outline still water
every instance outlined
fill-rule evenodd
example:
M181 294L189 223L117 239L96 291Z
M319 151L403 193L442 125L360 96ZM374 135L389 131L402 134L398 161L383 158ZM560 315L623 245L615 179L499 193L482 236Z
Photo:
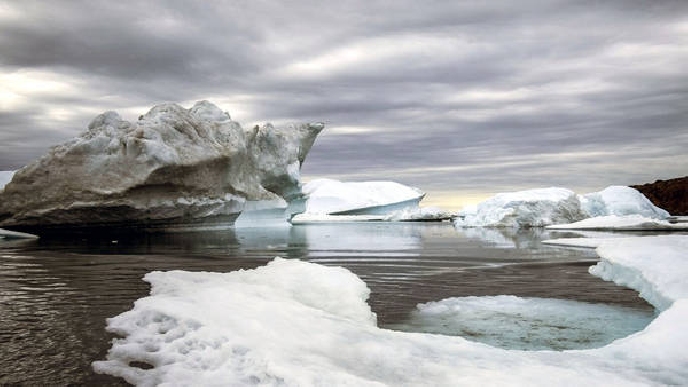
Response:
M494 230L457 230L449 223L364 223L360 224L307 225L279 228L236 229L232 231L139 236L132 238L92 240L45 240L0 241L0 383L47 384L125 385L121 379L93 373L90 362L104 358L113 336L105 332L105 319L130 309L136 299L148 295L149 285L141 280L145 273L156 270L180 270L225 272L256 267L265 264L276 256L301 259L326 265L344 266L362 278L371 290L370 304L382 327L403 327L418 305L452 297L509 295L552 298L623 306L651 315L653 309L633 292L589 275L586 269L598 260L593 250L573 250L544 246L540 240L569 235L535 230L507 233Z

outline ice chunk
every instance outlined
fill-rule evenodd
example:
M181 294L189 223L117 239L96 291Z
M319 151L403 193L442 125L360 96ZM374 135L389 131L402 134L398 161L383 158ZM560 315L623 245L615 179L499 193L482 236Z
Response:
M665 219L669 216L668 212L653 205L651 201L634 188L625 186L610 186L601 191L582 195L580 198L582 210L590 217L605 216L611 215L615 216L640 215L648 218Z
M534 386L567 385L681 385L688 379L688 332L685 328L688 308L688 236L671 235L658 237L623 239L605 242L597 249L602 261L591 271L595 274L636 288L662 312L642 331L597 349L569 351L524 351L500 349L456 336L399 332L376 327L373 314L365 301L368 291L364 283L345 269L295 261L278 260L265 267L232 273L154 272L144 277L152 285L151 296L137 300L132 309L108 320L108 329L124 337L114 341L106 360L94 362L95 371L120 376L134 384L217 385L267 384L272 385L347 385L367 386L396 385L527 385ZM150 369L137 368L135 360L152 365Z
M611 215L609 216L601 216L584 219L575 223L558 225L552 225L547 227L548 229L585 230L611 230L622 231L665 230L669 231L674 230L688 230L688 224L672 224L667 221L654 218L650 218L640 215L631 215L621 216Z
M418 208L418 204L425 194L417 188L403 185L398 183L386 181L354 182L342 182L330 179L316 179L303 186L302 191L309 196L306 205L306 214L374 215L381 215L408 208Z
M561 223L568 223L586 218L581 210L579 201L574 192L564 188L552 187L523 191L498 194L474 206L464 209L455 220L456 226L469 227L483 226L502 227L523 227L544 226Z
M563 188L546 188L515 192L498 194L474 206L468 207L460 211L455 221L456 225L462 227L522 227L545 226L577 222L586 218L602 216L619 216L638 215L649 218L664 219L670 216L667 212L655 206L639 192L631 187L619 186L610 186L602 191L583 195L576 195L570 190Z

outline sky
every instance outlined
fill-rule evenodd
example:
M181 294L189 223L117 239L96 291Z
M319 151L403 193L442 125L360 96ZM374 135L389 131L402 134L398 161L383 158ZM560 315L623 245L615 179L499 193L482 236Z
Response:
M632 185L688 175L688 1L346 1L156 1L0 0L0 170L17 169L43 155L47 149L82 133L97 114L113 109L130 121L162 102L175 102L189 108L195 101L208 99L245 127L267 122L276 124L321 121L327 124L302 168L303 181L324 177L347 181L390 180L422 188L427 194L424 204L456 209L499 192L554 186L566 187L580 193L598 191L609 185Z

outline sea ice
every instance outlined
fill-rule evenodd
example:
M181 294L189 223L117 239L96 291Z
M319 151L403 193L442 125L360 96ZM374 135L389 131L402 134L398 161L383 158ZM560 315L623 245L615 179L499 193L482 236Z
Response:
M326 215L331 214L335 215L339 213L343 215L384 215L394 211L410 208L417 208L418 204L425 194L417 188L403 185L398 183L386 181L354 182L342 182L330 179L315 179L303 186L302 191L308 196L305 214L310 215Z
M645 231L662 230L671 231L688 230L688 224L672 224L665 220L650 218L640 215L630 215L622 216L611 215L607 216L600 216L589 218L573 223L547 226L547 229L578 230L604 230L627 231Z
M589 217L608 216L616 216L639 215L648 218L661 219L665 219L669 216L668 212L653 205L651 201L634 188L625 186L610 186L601 191L582 195L581 194L580 199L582 209Z
M500 193L476 205L463 209L455 220L456 226L471 227L489 226L498 227L520 227L543 226L560 223L567 223L585 218L585 214L581 210L580 203L575 193L567 189L558 187L553 187L506 193Z
M360 279L345 269L292 260L277 259L266 266L253 270L224 273L177 272L151 272L144 277L152 286L150 296L137 300L132 309L108 320L107 329L123 337L115 340L105 360L93 362L95 371L123 377L131 383L143 385L166 384L221 385L263 384L270 385L354 385L358 386L413 385L453 386L460 385L578 385L611 386L684 384L688 377L688 332L685 328L688 309L688 236L669 235L664 236L603 241L597 249L602 261L590 270L594 274L637 289L660 313L644 330L596 349L565 351L528 351L500 349L454 336L400 332L376 327L374 315L365 301L370 292ZM150 364L150 369L136 367L135 361Z
M568 189L553 187L498 194L474 206L470 206L460 211L454 225L461 227L533 227L572 223L591 217L606 216L625 216L636 215L656 219L666 219L669 215L666 211L654 206L646 197L636 190L630 187L620 186L611 186L601 191L582 195L577 195Z

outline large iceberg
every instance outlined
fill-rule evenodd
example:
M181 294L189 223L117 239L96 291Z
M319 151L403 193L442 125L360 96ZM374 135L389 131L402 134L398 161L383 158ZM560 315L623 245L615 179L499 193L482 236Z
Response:
M619 186L611 186L601 191L578 196L572 191L565 188L553 187L498 194L476 205L468 207L459 212L458 216L455 220L455 225L463 227L536 227L577 222L587 218L603 216L623 216L636 215L656 219L665 219L669 216L667 212L655 206L639 192L631 187Z
M122 337L115 340L105 360L92 363L96 371L122 377L131 383L142 385L175 384L214 385L354 385L358 386L415 385L451 386L462 385L528 385L535 386L570 385L613 386L682 385L688 378L688 331L684 328L688 314L688 235L608 240L597 249L602 261L590 270L594 274L636 289L657 308L659 315L641 331L596 349L565 351L528 351L500 349L454 336L401 332L377 328L373 314L365 301L370 292L360 279L345 269L292 260L277 259L266 266L253 270L225 273L173 272L151 272L144 277L152 286L150 296L137 300L132 309L108 320L108 330Z
M280 129L269 124L246 131L225 112L207 101L200 101L188 110L174 103L157 105L133 123L123 120L116 112L106 112L96 117L81 136L51 149L47 155L18 171L0 195L0 227L38 234L72 232L96 232L103 228L122 230L161 230L222 227L232 224L244 209L265 208L260 202L286 209L289 202L300 198L300 167L324 124L318 123L301 125Z
M468 227L481 226L514 227L534 227L580 220L585 218L586 214L582 211L578 197L574 192L564 188L554 187L507 193L500 193L476 205L463 209L455 220L455 225Z

